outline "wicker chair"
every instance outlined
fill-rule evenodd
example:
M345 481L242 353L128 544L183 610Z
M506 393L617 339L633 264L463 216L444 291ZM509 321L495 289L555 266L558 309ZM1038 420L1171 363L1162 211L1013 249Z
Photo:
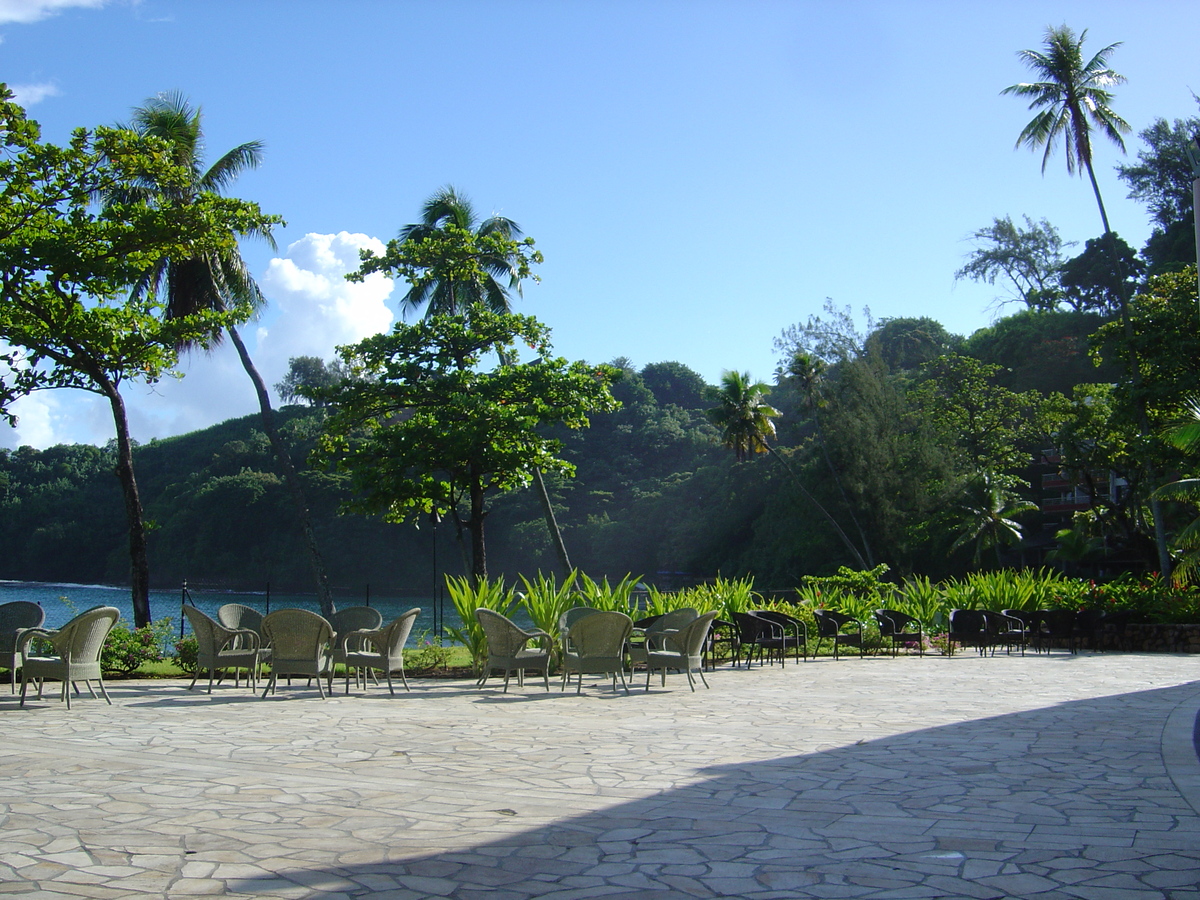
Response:
M79 690L75 682L84 681L94 699L96 695L90 681L96 681L105 700L112 705L103 682L100 658L105 641L110 631L119 619L120 613L116 607L99 606L79 614L57 631L36 628L23 630L18 641L17 651L22 657L22 686L20 704L24 707L29 680L37 681L39 701L41 699L44 680L48 678L62 681L61 699L70 707L69 684L79 694ZM29 644L36 637L52 643L56 655L44 656L33 656L28 653Z
M395 619L385 627L375 630L355 630L339 637L339 647L334 650L334 659L346 665L346 693L348 694L351 671L355 672L356 686L359 676L367 670L382 671L386 678L390 694L394 696L392 673L399 671L405 691L410 691L404 670L403 650L421 609L412 608ZM362 684L366 688L366 678L362 677Z
M224 627L235 630L248 629L255 631L260 637L260 647L262 651L262 662L269 661L270 651L266 646L266 642L261 640L263 614L251 607L235 603L230 603L221 606L217 612L217 620Z
M781 660L785 663L788 646L794 648L794 657L798 662L802 658L807 661L808 628L804 621L777 610L753 610L751 614L774 623L782 627L767 644L767 649L771 652L778 650Z
M980 655L986 655L990 645L990 639L986 625L986 619L981 610L956 608L950 611L946 639L947 643L946 647L947 655L952 655L956 644L961 648L976 647Z
M45 614L43 609L38 603L27 601L14 601L0 604L0 666L8 669L10 673L10 693L16 693L17 673L21 666L21 655L16 651L21 630L32 628L39 628L44 624Z
M641 620L644 624L635 623L632 633L634 640L629 644L628 651L632 666L646 665L649 651L656 649L666 649L665 636L677 632L698 618L699 614L695 608L683 607L652 618L648 620Z
M198 644L197 665L189 690L194 687L202 671L208 671L208 694L212 693L214 677L230 668L235 672L235 688L239 680L238 671L246 668L248 686L255 691L262 659L261 639L257 631L249 628L233 629L227 628L194 607L184 605L182 609L189 622Z
M563 634L563 671L562 690L566 689L571 674L579 674L578 694L581 690L583 674L604 674L612 676L614 693L618 675L627 694L629 689L625 679L625 664L626 644L633 627L632 619L626 614L614 611L603 611L579 620L568 632Z
M652 672L657 669L661 672L662 684L665 688L667 669L676 669L686 674L691 691L695 692L695 680L692 673L698 673L705 688L709 687L703 673L703 649L717 612L712 611L699 616L677 631L664 635L664 645L662 649L652 648L648 651L646 692L649 691Z
M511 673L515 671L518 677L518 685L523 687L523 673L528 670L540 671L543 675L546 690L549 690L548 672L550 663L552 636L541 630L525 631L506 617L492 610L480 608L474 613L485 633L487 644L487 658L477 686L483 686L493 671L504 671L504 692L507 692ZM529 641L540 640L544 644L540 647L528 647Z
M370 646L364 639L363 632L377 631L382 628L383 622L382 614L376 609L365 606L358 606L336 611L327 620L333 629L334 635L331 645L332 651L332 664L335 668L340 665L348 666L346 653L370 650Z
M262 621L263 638L271 648L271 673L262 698L276 690L279 676L304 676L310 679L315 678L321 698L326 696L321 677L326 677L332 692L332 663L329 645L333 638L333 629L327 620L313 612L301 609L283 609L266 615Z

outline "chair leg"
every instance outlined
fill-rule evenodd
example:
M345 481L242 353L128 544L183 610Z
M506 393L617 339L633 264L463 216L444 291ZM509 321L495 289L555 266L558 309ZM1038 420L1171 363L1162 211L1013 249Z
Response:
M697 671L699 675L702 682L706 688L706 689L710 689L710 686L708 685L703 672L703 667L701 666Z

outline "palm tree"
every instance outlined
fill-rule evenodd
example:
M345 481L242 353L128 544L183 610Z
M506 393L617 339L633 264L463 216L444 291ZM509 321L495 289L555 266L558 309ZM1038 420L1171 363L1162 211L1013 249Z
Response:
M1120 46L1120 42L1106 46L1085 62L1082 47L1087 35L1086 29L1077 36L1069 27L1064 25L1046 30L1044 51L1024 50L1018 54L1040 80L1010 85L1001 93L1030 98L1029 110L1040 110L1021 132L1016 145L1024 144L1033 149L1044 148L1042 167L1043 174L1054 150L1061 141L1065 147L1067 171L1073 175L1078 169L1086 169L1099 208L1105 233L1112 233L1093 168L1091 136L1093 125L1124 152L1122 133L1130 131L1130 126L1109 107L1113 95L1108 89L1125 82L1125 78L1108 67L1107 57Z
M177 92L159 94L133 110L130 128L142 135L160 138L170 144L176 162L190 171L192 177L184 184L137 183L129 186L126 193L166 205L188 205L202 193L221 193L244 171L260 165L263 146L258 140L235 146L206 169L204 165L202 113ZM158 292L166 296L167 318L185 317L204 310L226 310L241 304L258 311L267 303L234 243L228 251L192 257L165 257L158 260L135 287L135 292ZM231 325L225 329L258 396L263 425L292 496L305 539L323 614L333 613L333 603L323 561L316 539L304 494L288 452L278 432L266 385L252 360L237 329ZM263 238L276 248L268 227L234 235ZM220 343L221 331L211 334L208 347Z
M709 420L721 430L723 444L734 451L739 462L756 453L768 452L770 448L766 438L773 438L776 432L772 419L779 416L780 412L768 404L765 399L770 390L764 382L753 382L748 372L724 371L721 377L721 385L715 395L719 405L708 410Z
M724 371L721 377L721 383L712 396L719 404L707 411L710 421L721 429L723 445L734 451L739 462L744 461L756 453L768 452L782 464L804 496L821 512L862 569L869 569L862 555L835 519L799 479L787 460L770 445L767 439L775 437L774 419L781 413L765 401L770 389L765 383L753 381L748 372Z
M1118 285L1126 282L1116 237L1110 226L1093 168L1091 134L1094 126L1124 152L1122 133L1131 131L1130 126L1109 107L1112 95L1109 89L1125 82L1125 78L1108 67L1107 57L1120 46L1119 42L1104 47L1086 62L1081 48L1087 35L1086 29L1077 36L1066 24L1046 30L1044 51L1022 50L1018 55L1041 80L1008 86L1001 93L1030 98L1029 108L1041 110L1019 134L1016 146L1027 145L1032 149L1044 147L1042 166L1043 174L1054 149L1061 141L1064 145L1068 172L1073 174L1079 169L1086 169L1098 206L1112 257ZM1165 574L1171 566L1158 498L1153 498L1151 503L1160 567ZM1128 341L1132 346L1132 326L1128 318L1126 291L1118 293L1120 312ZM1136 352L1130 350L1129 369L1136 389L1141 378ZM1149 419L1142 400L1137 411L1142 435L1149 435Z
M482 303L494 313L511 313L509 290L522 294L517 262L511 254L485 246L486 242L476 260L479 272L465 278L450 267L443 271L433 268L414 284L399 302L405 311L414 312L424 306L426 318L436 315L464 315L474 303ZM521 228L510 219L494 215L480 222L469 200L452 186L445 186L425 201L420 222L405 226L399 233L400 242L414 244L434 239L447 232L456 230L479 238L497 236L509 241L521 236ZM502 285L499 279L507 277L507 286Z
M450 185L433 194L424 204L420 221L402 228L398 236L401 245L417 245L455 235L469 238L473 255L469 266L456 256L431 260L418 277L410 279L411 288L400 300L402 312L415 312L425 307L425 318L441 315L468 315L472 306L479 304L498 314L511 313L510 290L521 296L522 266L520 244L513 243L523 234L520 227L511 219L496 215L480 221L469 199ZM547 526L564 578L569 577L573 570L541 471L533 466L532 475ZM501 353L502 365L516 362ZM446 246L454 246L459 242L451 241ZM506 277L507 285L500 283Z
M1038 509L1036 504L1022 499L1005 488L985 473L972 482L973 494L963 506L964 517L962 523L965 529L952 546L952 551L974 543L974 564L979 565L984 551L990 548L995 550L997 568L1001 565L1000 549L1003 545L1020 542L1023 530L1014 517Z

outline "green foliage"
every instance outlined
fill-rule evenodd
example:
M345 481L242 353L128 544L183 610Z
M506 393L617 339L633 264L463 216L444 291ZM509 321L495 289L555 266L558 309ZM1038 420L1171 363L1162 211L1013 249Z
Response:
M188 634L175 642L175 663L184 673L190 675L195 674L198 667L199 644L197 639L193 634Z
M726 371L722 375L720 388L712 390L711 399L719 404L708 411L709 418L721 431L721 438L723 445L735 451L736 458L741 462L756 453L767 452L769 448L768 440L775 437L775 427L772 419L780 415L778 411L765 402L765 397L771 390L763 382L753 382L748 372Z
M172 632L171 618L162 618L147 626L131 629L126 622L120 621L110 630L101 654L101 667L104 672L132 675L145 663L162 661L165 647L169 645Z
M465 577L446 576L447 590L460 620L460 626L447 626L446 630L454 640L467 648L470 653L474 670L478 675L486 661L487 651L486 636L475 615L475 609L485 608L509 617L520 600L512 588L506 588L501 580L490 581L486 578L475 580Z
M553 574L546 576L540 572L532 582L522 574L521 579L525 589L520 599L521 606L525 609L535 627L551 635L554 646L559 644L559 622L561 615L573 606L580 605L575 583L580 574L574 569L559 586Z
M570 475L575 467L557 455L562 443L544 433L547 425L584 428L589 413L616 409L609 387L615 374L611 368L551 357L547 329L531 317L494 313L477 305L468 317L435 316L412 325L397 324L391 334L380 334L339 350L353 377L319 396L334 406L318 445L317 461L348 475L356 495L344 505L345 510L380 515L396 523L419 513L448 512L472 537L472 570L479 578L487 575L484 532L488 496L529 484L531 469ZM537 365L510 365L518 339L541 355ZM498 368L484 370L484 356L496 352L502 361Z
M1024 302L1029 309L1049 310L1054 308L1059 299L1058 278L1064 260L1063 251L1065 245L1055 227L1045 219L1035 223L1029 216L1024 216L1025 228L1015 225L1010 216L995 218L991 226L976 230L969 237L978 245L968 256L967 262L955 274L956 279L968 278L994 285L998 279L1007 283L1016 295L1014 299Z
M433 672L445 669L449 665L452 654L451 648L444 645L441 636L425 631L415 637L415 646L404 650L405 669L416 673Z
M610 583L607 576L597 581L580 572L578 579L578 592L585 605L598 609L629 613L634 607L632 596L641 579L628 574L615 583Z

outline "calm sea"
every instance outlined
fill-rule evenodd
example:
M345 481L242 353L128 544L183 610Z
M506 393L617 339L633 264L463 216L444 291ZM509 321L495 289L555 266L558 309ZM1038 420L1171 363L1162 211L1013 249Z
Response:
M120 610L124 620L132 625L133 618L130 591L124 587L58 583L0 581L0 603L21 600L38 602L45 610L47 627L60 627L77 613L98 605L114 606ZM227 603L238 603L252 607L264 613L272 610L297 607L319 612L319 604L314 595L301 595L227 592L194 590L189 592L191 600L197 608L215 619L219 607ZM379 610L385 623L415 606L421 607L422 611L415 625L408 645L413 646L435 634L434 602L428 596L372 597L368 601L363 599L338 599L338 609L367 604ZM151 614L154 619L170 618L177 636L180 628L182 591L150 591ZM448 599L442 598L442 621L457 626L458 617Z

